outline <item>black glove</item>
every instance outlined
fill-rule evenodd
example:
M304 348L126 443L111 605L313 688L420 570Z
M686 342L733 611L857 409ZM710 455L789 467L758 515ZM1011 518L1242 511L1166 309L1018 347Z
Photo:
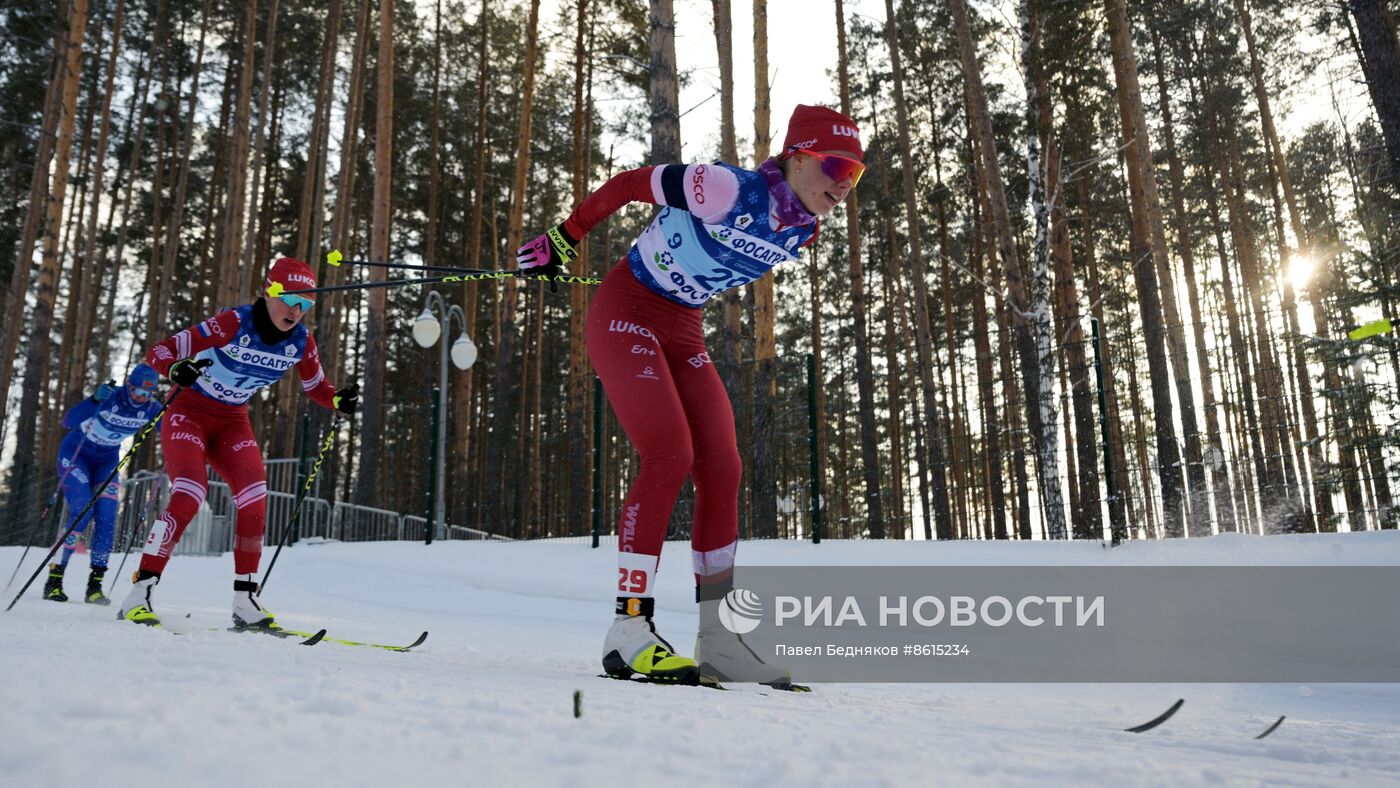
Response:
M352 415L356 412L359 402L359 386L358 383L338 390L333 399L333 405L335 409L348 415Z
M212 359L182 359L171 365L167 374L168 379L178 385L185 387L192 386L201 377L203 369L212 365Z

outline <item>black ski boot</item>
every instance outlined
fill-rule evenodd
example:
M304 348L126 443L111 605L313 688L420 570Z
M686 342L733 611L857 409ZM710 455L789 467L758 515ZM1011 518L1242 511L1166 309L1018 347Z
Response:
M63 578L66 567L55 563L51 563L49 573L43 591L43 598L57 602L65 602L69 600L63 589Z
M84 601L89 604L107 606L111 604L111 600L104 594L102 588L106 567L95 567L90 570Z

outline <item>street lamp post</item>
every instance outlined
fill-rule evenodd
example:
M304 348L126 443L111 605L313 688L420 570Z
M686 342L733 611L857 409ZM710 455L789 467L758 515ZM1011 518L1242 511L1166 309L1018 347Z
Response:
M430 545L437 523L445 523L445 442L446 428L445 407L447 387L447 367L449 354L454 366L462 370L469 369L477 358L477 348L467 334L467 319L460 307L447 304L439 292L432 290L427 293L424 309L414 322L412 330L415 341L422 347L429 348L450 331L453 319L459 320L462 332L449 348L447 341L440 343L438 395L434 399L434 419L436 430L434 447L435 463L433 482L430 489L430 517L424 542Z

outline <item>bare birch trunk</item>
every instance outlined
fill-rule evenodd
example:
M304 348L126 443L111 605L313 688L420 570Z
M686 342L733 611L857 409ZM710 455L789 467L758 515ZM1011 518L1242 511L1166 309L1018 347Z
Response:
M1028 126L1026 153L1030 200L1035 220L1033 291L1028 317L1034 321L1038 372L1037 405L1039 416L1036 443L1042 511L1047 531L1051 538L1062 539L1068 537L1059 467L1059 417L1056 393L1056 354L1051 315L1049 262L1049 210L1045 193L1045 174L1041 159L1040 136L1053 133L1049 126L1042 128L1038 80L1039 60L1039 20L1031 17L1028 0L1018 2L1021 28L1021 51Z

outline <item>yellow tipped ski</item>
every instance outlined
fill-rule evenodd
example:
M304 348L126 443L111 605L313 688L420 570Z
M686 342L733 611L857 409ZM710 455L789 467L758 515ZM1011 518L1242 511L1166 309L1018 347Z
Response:
M338 267L343 259L343 254L339 249L328 252L326 256L326 263L334 267Z

